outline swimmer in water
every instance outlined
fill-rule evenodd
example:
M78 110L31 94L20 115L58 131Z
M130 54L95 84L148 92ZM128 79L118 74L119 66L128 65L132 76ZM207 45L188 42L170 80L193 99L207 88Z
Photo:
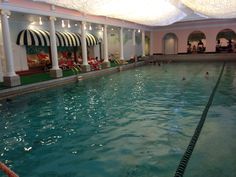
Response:
M206 72L205 74L205 78L208 79L209 77L209 72Z

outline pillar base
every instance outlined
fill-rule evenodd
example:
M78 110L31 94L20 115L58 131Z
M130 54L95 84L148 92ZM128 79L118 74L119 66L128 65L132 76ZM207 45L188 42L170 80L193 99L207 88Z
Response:
M62 71L61 69L50 69L50 77L55 78L59 78L63 76Z
M83 65L81 66L82 72L87 72L91 71L91 69L90 65Z
M10 87L18 86L21 85L20 76L19 75L15 75L13 76L5 76L3 77L4 85Z
M101 63L102 69L108 68L112 67L111 66L109 61L105 62L103 62L102 65Z
M119 72L123 71L123 67L122 66L118 66L120 67L117 67L117 69Z

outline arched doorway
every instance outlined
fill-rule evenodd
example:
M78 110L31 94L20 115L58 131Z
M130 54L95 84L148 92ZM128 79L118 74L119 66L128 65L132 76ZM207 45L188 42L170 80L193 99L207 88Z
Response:
M222 30L217 34L216 39L216 52L220 53L225 52L236 52L236 34L233 30L229 29L225 29L223 30Z
M191 33L188 38L187 45L187 53L204 53L206 48L205 49L206 43L206 37L204 33L200 31L195 31Z
M163 53L166 54L177 54L178 52L178 40L177 36L173 33L169 33L165 35L163 39Z

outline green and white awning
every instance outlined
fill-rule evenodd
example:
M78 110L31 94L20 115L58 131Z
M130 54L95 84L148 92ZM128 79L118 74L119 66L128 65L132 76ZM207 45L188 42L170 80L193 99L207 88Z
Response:
M50 46L50 35L49 31L43 30L38 30L28 29L24 29L26 30L22 30L18 35L16 43L17 45L36 46ZM81 35L78 33L66 32L62 32L56 31L56 40L57 46L81 46ZM87 46L93 46L98 44L98 38L95 36L89 33L86 33L86 40Z

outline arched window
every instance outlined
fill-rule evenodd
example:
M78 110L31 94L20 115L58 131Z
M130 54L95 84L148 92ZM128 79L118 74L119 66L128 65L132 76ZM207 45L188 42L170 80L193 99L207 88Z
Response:
M225 52L236 52L236 34L233 30L229 29L225 29L223 30L222 30L217 34L216 39L216 52L220 53Z
M191 33L188 38L187 45L187 53L204 53L206 48L205 45L206 47L206 37L204 33L200 31L195 31Z

